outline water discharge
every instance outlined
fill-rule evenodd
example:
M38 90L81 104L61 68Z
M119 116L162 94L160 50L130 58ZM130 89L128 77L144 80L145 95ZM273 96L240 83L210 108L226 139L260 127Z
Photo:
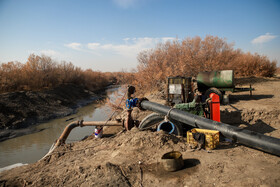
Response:
M54 142L60 135L68 123L78 120L91 121L103 121L107 120L110 116L112 112L111 107L105 104L92 103L84 107L78 109L77 113L72 115L57 119L55 119L45 123L40 124L35 128L42 129L42 131L35 133L23 136L18 137L1 142L0 143L0 168L1 168L17 163L31 163L35 162L41 158L47 153L51 146ZM94 131L94 127L85 127L81 128L75 128L70 134L66 142L69 143L80 140L86 136L91 135ZM111 87L106 90L108 96L110 100L115 100L118 95L124 95L124 90L120 87Z

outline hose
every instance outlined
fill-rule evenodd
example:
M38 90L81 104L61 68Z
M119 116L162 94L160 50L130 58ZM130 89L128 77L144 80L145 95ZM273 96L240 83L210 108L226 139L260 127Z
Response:
M152 127L157 125L159 123L165 120L165 116L157 113L151 113L143 119L139 125L139 129L142 130L144 130ZM183 136L182 124L178 121L173 119L168 119L174 124L175 128L173 134L175 134L179 136Z
M47 154L38 161L41 161L42 160L52 153L57 147L55 144L56 143L53 143Z

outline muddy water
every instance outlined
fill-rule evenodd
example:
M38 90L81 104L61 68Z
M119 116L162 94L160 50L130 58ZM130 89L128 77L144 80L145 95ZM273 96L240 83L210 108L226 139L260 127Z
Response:
M78 109L78 113L58 119L52 120L46 123L43 123L35 127L39 129L43 129L40 132L19 137L0 142L0 168L11 165L17 163L31 163L35 162L41 158L47 153L51 146L54 142L60 135L66 126L68 124L72 121L80 120L89 121L106 121L113 111L108 105L104 104L99 104L93 103ZM66 143L68 143L80 140L86 136L91 135L94 131L94 127L84 127L80 128L78 127L73 129L68 138ZM112 87L107 89L107 95L110 99L112 101L124 94L124 90L120 87Z

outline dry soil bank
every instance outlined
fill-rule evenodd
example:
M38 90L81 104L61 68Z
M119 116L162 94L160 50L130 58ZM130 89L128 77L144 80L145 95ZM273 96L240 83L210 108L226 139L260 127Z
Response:
M82 87L71 84L67 85L63 85L56 88L50 90L34 91L26 91L6 93L0 95L0 141L34 132L36 130L31 126L37 123L56 118L69 115L75 112L75 109L88 103L95 99L101 98L91 92L82 88Z

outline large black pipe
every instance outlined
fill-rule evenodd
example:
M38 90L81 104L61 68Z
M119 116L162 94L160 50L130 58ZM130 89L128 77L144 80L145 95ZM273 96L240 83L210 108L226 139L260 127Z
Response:
M149 110L165 115L169 114L169 118L173 119L192 126L199 128L215 130L219 131L224 136L244 145L261 150L265 152L280 156L280 139L268 136L255 132L229 125L224 123L218 122L189 113L178 109L174 109L170 110L171 107L166 106L145 100L140 103L140 107L144 109Z

